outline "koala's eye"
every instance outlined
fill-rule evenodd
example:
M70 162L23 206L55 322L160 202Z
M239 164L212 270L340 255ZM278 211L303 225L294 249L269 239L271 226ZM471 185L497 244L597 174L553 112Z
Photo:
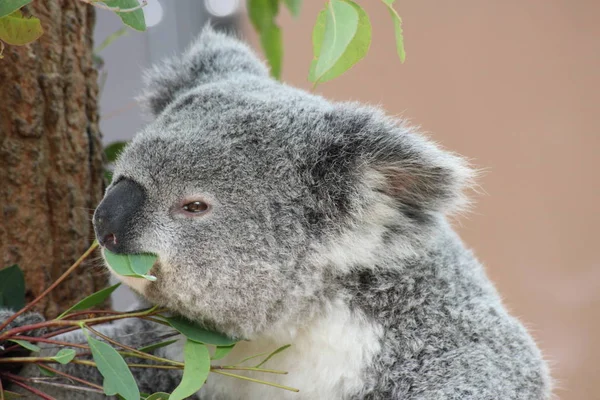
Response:
M184 211L195 214L200 214L205 212L208 210L209 206L208 204L202 201L194 201L186 204L182 207Z

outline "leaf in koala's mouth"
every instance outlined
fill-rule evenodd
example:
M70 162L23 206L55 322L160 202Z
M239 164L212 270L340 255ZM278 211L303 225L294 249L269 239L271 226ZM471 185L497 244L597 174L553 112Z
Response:
M110 267L117 273L120 275L147 279L151 281L155 281L156 277L147 274L155 263L158 257L152 254L117 254L112 252L105 248L104 253L105 258Z

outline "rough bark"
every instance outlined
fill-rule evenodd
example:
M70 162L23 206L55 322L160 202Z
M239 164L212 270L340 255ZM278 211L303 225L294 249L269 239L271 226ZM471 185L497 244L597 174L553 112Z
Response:
M7 46L0 64L0 205L2 212L2 222L0 226L0 267L17 264L25 271L29 299L41 292L84 252L92 241L91 212L101 198L103 189L101 136L99 131L97 105L97 73L92 62L93 28L95 20L94 8L78 0L33 1L27 9L41 21L45 33L38 41L23 47ZM59 286L37 309L50 318L85 295L105 285L107 276L100 269L89 264L80 268L70 279Z

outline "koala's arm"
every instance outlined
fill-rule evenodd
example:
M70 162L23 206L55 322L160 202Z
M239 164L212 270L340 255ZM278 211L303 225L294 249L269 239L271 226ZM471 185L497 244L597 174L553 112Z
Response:
M173 330L163 325L139 319L123 319L110 324L94 326L94 329L109 337L114 339L125 345L136 348L157 342L167 340L160 337L170 334ZM180 382L182 375L181 370L173 370L146 368L131 368L133 374L141 392L149 393L158 392L171 392ZM102 386L102 377L96 368L83 365L69 363L68 365L52 364L53 368ZM39 384L35 387L58 399L80 399L91 400L108 398L105 395L87 391L67 391L55 386ZM87 340L82 331L78 330L54 337L53 339L72 343L87 344ZM26 314L15 321L13 327L40 321L41 317L36 314ZM38 368L34 365L27 365L19 374L26 377L39 377L40 373ZM49 344L37 343L42 349L40 356L52 356L60 349ZM167 358L167 348L160 348L151 353L157 356ZM148 360L133 358L129 361L141 364L148 364ZM10 312L0 310L0 320L4 320ZM23 394L29 394L21 390L17 390ZM74 382L63 381L72 385ZM75 349L80 352L85 350Z

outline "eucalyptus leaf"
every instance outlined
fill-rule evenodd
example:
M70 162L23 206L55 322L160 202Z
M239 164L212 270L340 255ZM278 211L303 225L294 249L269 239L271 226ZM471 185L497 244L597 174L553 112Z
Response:
M108 36L97 48L93 50L93 53L96 54L102 51L120 37L125 35L129 32L127 26L124 26L119 29ZM124 142L116 142L109 145L105 149L105 154L107 148L117 143L127 144ZM108 160L113 162L114 160Z
M88 343L90 347L94 361L96 362L98 370L102 375L104 379L103 387L105 394L112 396L118 394L122 396L125 400L139 400L140 394L137 384L128 366L120 354L112 347L108 344L93 338L86 333Z
M184 359L185 363L182 380L176 389L170 395L169 400L183 400L197 392L202 387L208 376L210 371L210 355L208 349L204 344L196 342L192 340L187 340L184 347Z
M128 12L116 12L123 22L125 24L136 30L141 31L146 31L146 26L144 14L142 9L138 8L137 10ZM112 8L118 8L122 10L131 9L139 6L141 4L136 0L102 0L103 3Z
M274 356L284 351L290 347L292 345L288 344L277 349L271 353L261 362L255 366L257 368L263 365L268 361Z
M283 56L283 48L282 37L280 28L276 25L275 20L279 10L279 0L248 0L247 5L249 17L252 24L258 33L260 38L261 45L271 69L271 75L279 80L281 73L281 68Z
M146 400L168 400L170 395L167 393L162 392L159 392L152 394L144 399Z
M5 400L11 400L16 399L23 398L25 397L21 394L14 392L6 390L3 391L3 392Z
M0 18L0 40L8 44L15 45L24 45L32 42L39 38L44 33L39 19L35 17L26 17L18 10L10 14Z
M33 0L0 0L0 18L10 14L18 10L29 3Z
M33 352L38 352L41 350L40 347L30 342L22 340L14 339L9 339L9 341L16 343L25 348Z
M286 6L289 10L293 17L297 17L299 16L302 2L302 0L284 0L284 2Z
M214 353L211 358L213 360L219 360L223 358L228 355L235 346L235 344L228 346L217 346Z
M275 79L280 79L283 59L283 44L281 30L277 25L273 24L261 31L260 38L261 44L271 69L271 74Z
M323 48L326 44L325 40L327 32L327 26L329 22L327 15L328 8L324 9L319 15L313 31L313 48L315 59L313 60L309 74L309 80L315 84L325 82L337 77L344 73L365 56L369 49L371 41L371 25L367 13L357 4L351 1L344 0L345 5L352 7L355 11L358 18L354 35L348 43L346 47L335 63L330 66L328 70L319 75L317 68L319 63L322 58Z
M335 66L344 53L357 32L359 17L357 10L349 2L341 0L330 0L321 13L324 13L325 23L325 29L321 32L322 36L313 32L313 43L315 46L315 39L320 45L320 51L316 54L317 60L314 73L315 81L319 81L322 76ZM323 18L320 13L318 18Z
M154 350L164 347L168 346L180 340L178 339L173 339L175 340L170 340L141 347L137 350L148 353Z
M39 369L41 374L45 376L50 377L56 376L56 373L53 372L48 369L43 365L39 364L37 364L38 368Z
M129 142L122 141L118 141L110 144L104 148L104 152L108 162L111 163L115 161L119 155L124 149L128 143Z
M16 311L24 307L25 303L25 284L24 275L21 269L16 264L11 266L7 267L0 270L0 301L3 307L9 308Z
M103 250L106 261L113 270L120 275L125 276L129 276L143 278L153 281L157 280L154 276L146 275L150 270L156 261L158 256L150 254L117 254L112 252L105 248Z
M404 41L402 27L402 20L393 7L394 0L382 0L387 7L392 18L394 25L397 52L400 59L402 63L404 63L406 56L404 45Z
M67 364L71 361L72 361L76 354L76 351L72 349L61 349L55 356L51 357L53 359L61 364Z
M189 339L198 342L220 346L229 346L238 342L219 333L208 331L185 319L180 317L166 317L165 319L171 326Z
M84 310L100 304L110 297L110 295L122 284L118 283L114 285L106 288L105 288L86 297L65 311L56 318L60 319L68 314L73 311Z

